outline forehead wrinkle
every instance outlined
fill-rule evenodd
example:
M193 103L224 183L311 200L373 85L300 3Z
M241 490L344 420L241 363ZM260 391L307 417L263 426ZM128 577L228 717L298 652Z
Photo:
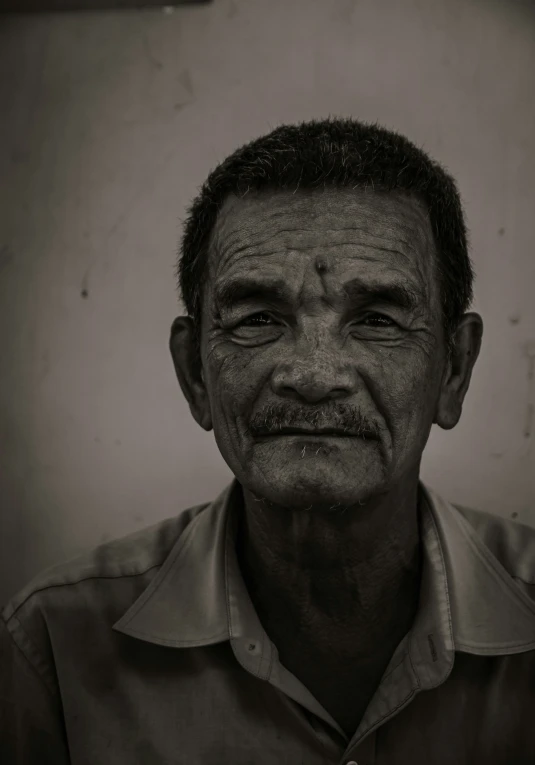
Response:
M346 226L335 229L331 228L312 229L304 228L279 229L267 238L256 239L252 236L247 237L247 241L236 246L237 242L242 239L243 234L236 231L222 242L220 236L214 246L220 264L224 265L225 261L241 253L245 253L250 250L254 250L253 254L262 256L282 252L286 249L296 251L317 249L323 251L330 246L336 247L345 246L357 248L369 248L398 255L406 259L410 259L410 255L399 248L399 245L405 247L413 254L419 254L417 249L412 243L393 234L392 238L371 233L365 229L357 226ZM317 236L318 234L333 232L339 234L346 234L350 231L364 231L368 236L368 241L362 242L352 240L341 241L337 239L325 242L315 242L309 245L302 242L288 244L286 248L262 250L262 246L266 244L272 244L274 239L281 235L296 233L308 233ZM384 242L387 246L380 246L377 242ZM389 246L392 242L395 246Z
M250 236L244 240L244 235L242 230L236 229L232 230L229 234L222 232L216 227L213 234L209 249L211 265L213 269L219 269L224 268L227 262L236 254L244 253L256 245L250 241Z
M346 230L362 231L367 234L385 237L383 233L376 233L378 228L388 236L393 236L409 247L414 238L429 240L428 218L418 209L409 208L410 221L402 219L407 215L399 216L399 209L391 214L374 210L357 210L337 205L335 209L327 208L305 216L300 212L296 215L295 207L286 207L281 210L257 209L254 214L246 216L245 220L237 219L238 227L246 236L256 229L271 228L273 218L284 218L287 224L282 228L276 226L276 231L282 233L306 232L313 233L318 231L339 232ZM220 233L225 235L226 224L233 213L227 215L219 228ZM300 225L303 217L312 218L314 222L313 226ZM350 216L354 223L341 219L347 215ZM399 233L408 235L402 238ZM293 218L297 225L292 225Z
M421 234L427 232L429 220L428 213L412 199L402 199L403 212L400 216L399 200L388 200L391 211L379 211L368 205L355 209L355 199L347 200L343 198L327 199L318 210L309 208L309 197L298 198L290 197L290 205L286 204L279 209L273 205L281 204L285 199L285 194L276 194L260 199L249 199L246 206L238 206L237 211L234 204L218 216L219 230L223 233L229 220L238 214L238 226L242 231L249 232L251 228L250 223L259 223L261 227L272 224L272 219L284 218L291 226L292 218L311 219L320 224L311 228L298 225L278 230L283 232L302 231L339 231L352 228L373 234L379 225L391 232L394 228L409 233L409 239L414 239L414 233ZM353 219L360 218L359 225L349 226L339 218L347 215ZM247 212L247 207L255 209L253 214ZM397 230L394 235L398 236Z
M415 241L423 244L428 252L434 253L434 239L427 223L428 219L425 209L413 198L392 199L388 205L393 211L378 212L366 205L355 210L355 196L340 195L330 199L319 208L310 209L309 197L289 197L290 207L286 204L280 208L274 205L283 201L280 194L260 199L234 200L240 204L231 204L218 219L214 231L213 241L217 256L215 266L224 268L233 257L241 254L240 261L246 257L275 255L279 253L315 250L324 254L327 246L352 248L359 259L378 260L372 256L365 256L358 250L374 248L380 252L392 253L412 262L414 253L420 262L422 253ZM333 242L291 242L285 247L273 247L273 241L278 235L304 234L320 237L324 234L334 233ZM346 241L338 238L349 231L363 232L368 240L364 242ZM291 225L293 214L297 210L297 218L312 218L317 224L311 227ZM361 218L358 224L350 224L339 220L341 214ZM283 219L286 223L284 229L273 225L275 219ZM424 263L414 264L418 270L426 270ZM254 208L252 216L242 205L245 201L248 209ZM385 235L375 233L377 226L385 231ZM399 204L403 206L403 215L399 214ZM271 245L269 249L261 250L267 243ZM322 220L326 223L339 225L322 225ZM269 231L270 227L276 228L275 232Z
M425 275L419 267L417 262L409 272L405 269L392 266L388 266L388 270L384 278L386 282L392 277L398 281L406 284L409 288L418 293L425 303L430 303L432 294L432 285L429 290ZM383 277L381 271L376 279L380 280Z

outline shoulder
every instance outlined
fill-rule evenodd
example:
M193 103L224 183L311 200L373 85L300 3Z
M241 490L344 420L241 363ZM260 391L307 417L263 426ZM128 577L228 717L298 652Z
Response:
M30 665L54 696L59 692L56 668L57 654L64 656L82 645L104 655L111 647L113 625L146 589L185 530L209 503L185 509L178 515L123 537L108 542L70 560L47 569L35 577L9 601L2 611L0 622L0 664L23 667Z
M98 587L101 598L106 599L106 590L112 592L125 580L139 580L141 586L149 580L163 563L178 539L189 524L210 503L205 503L184 510L177 515L117 539L111 540L69 560L48 568L37 575L9 601L1 611L5 622L21 618L47 604L64 602L71 597L84 598L84 591Z
M470 525L495 558L518 583L526 585L531 591L531 595L535 598L535 528L524 524L518 523L503 516L456 504L452 505Z

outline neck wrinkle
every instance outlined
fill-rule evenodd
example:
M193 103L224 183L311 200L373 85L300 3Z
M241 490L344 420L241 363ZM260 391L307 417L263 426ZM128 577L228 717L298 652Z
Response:
M260 540L251 539L247 523L247 510L244 503L241 509L236 546L238 560L248 591L262 623L270 637L290 631L319 635L321 644L324 636L337 634L339 643L348 641L356 650L355 636L360 644L364 631L368 636L362 651L390 629L404 634L410 627L417 609L422 562L422 553L419 530L419 501L413 512L414 523L406 524L406 510L400 509L391 516L390 534L380 540L381 544L359 558L346 553L341 556L347 564L340 564L340 557L332 556L327 565L321 560L308 559L308 566L298 565L298 559L278 555L264 535ZM380 533L381 525L377 524L376 534Z

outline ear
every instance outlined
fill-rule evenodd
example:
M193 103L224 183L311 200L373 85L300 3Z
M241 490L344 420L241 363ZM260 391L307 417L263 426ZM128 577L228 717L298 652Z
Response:
M200 426L207 431L212 430L212 420L209 400L202 367L202 362L196 348L194 338L194 327L192 319L186 315L175 319L172 324L169 345L177 377L183 393L188 402L193 417Z
M441 391L437 406L434 422L444 429L451 429L457 424L461 416L463 401L469 386L473 368L480 351L483 329L483 323L479 314L473 312L464 314L455 336L455 343L451 358L447 363L442 383Z

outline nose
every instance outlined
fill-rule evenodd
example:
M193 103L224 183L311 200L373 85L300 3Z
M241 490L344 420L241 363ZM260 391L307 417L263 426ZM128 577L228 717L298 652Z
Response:
M314 404L335 399L346 398L354 392L354 374L349 365L334 357L332 353L325 351L318 351L296 356L280 363L272 376L272 390L279 396Z

